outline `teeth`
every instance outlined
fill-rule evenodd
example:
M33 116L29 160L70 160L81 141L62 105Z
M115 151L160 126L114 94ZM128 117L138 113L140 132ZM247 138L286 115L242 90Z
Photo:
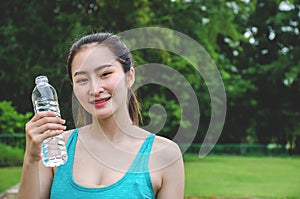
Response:
M95 101L95 104L104 102L106 100L102 100L100 101Z
M96 101L94 101L95 104L102 103L108 100L110 98L104 98L104 99Z

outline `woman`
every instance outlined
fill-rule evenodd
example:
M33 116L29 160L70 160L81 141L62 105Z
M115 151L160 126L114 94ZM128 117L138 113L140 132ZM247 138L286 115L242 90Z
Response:
M64 120L57 117L53 112L42 112L35 114L31 120L26 124L26 148L23 166L23 172L20 184L18 198L34 199L39 198L128 198L145 198L182 199L184 194L184 168L180 149L176 144L169 140L146 131L136 125L138 123L139 109L137 101L131 89L135 79L135 73L132 58L127 48L118 37L109 33L98 33L85 36L73 44L69 52L67 69L72 83L74 95L80 104L77 119L77 129L65 131ZM45 167L41 162L40 152L42 140L62 133L66 136L68 159L67 163L56 168ZM50 133L42 134L49 129Z

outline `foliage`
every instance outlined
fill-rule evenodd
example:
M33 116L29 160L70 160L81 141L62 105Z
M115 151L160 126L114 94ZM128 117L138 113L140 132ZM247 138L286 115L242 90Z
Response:
M272 142L279 143L283 145L287 143L294 145L296 139L299 139L299 129L296 120L298 120L300 111L298 105L299 97L299 66L300 62L299 57L295 54L299 53L299 22L299 1L272 1L266 2L261 0L257 0L250 7L252 11L248 13L246 20L238 19L239 28L247 40L219 39L221 51L226 58L230 59L229 65L232 70L229 82L239 76L246 84L243 86L239 80L236 84L229 83L227 87L229 104L227 120L224 130L227 134L223 134L222 141L231 142L236 138L238 142L253 139L260 143L265 144ZM238 90L237 86L241 88L248 88L240 95L236 95ZM234 94L228 93L232 90ZM235 43L239 45L229 45Z
M5 134L22 133L24 132L25 124L29 120L32 115L33 114L29 112L24 114L18 113L15 108L15 107L12 106L12 102L8 101L1 101L0 104L0 134Z
M286 148L279 144L270 144L266 145L258 144L216 144L211 151L210 154L215 155L227 155L248 156L252 156L256 157L263 156L288 156L290 153ZM192 154L199 154L200 149L204 146L201 144L192 144L189 148L185 153Z
M65 72L65 62L67 51L73 40L84 34L99 31L106 31L116 33L135 28L149 26L166 27L183 33L199 42L209 54L217 65L224 82L227 96L227 114L224 128L219 143L257 142L263 144L274 142L282 145L289 144L300 151L300 129L298 124L300 112L298 104L300 96L299 87L300 61L298 56L300 51L299 26L300 1L292 1L272 0L267 2L262 0L247 1L235 0L206 1L202 0L137 0L131 3L119 0L89 0L41 1L33 0L28 3L20 0L1 2L0 11L0 82L0 100L8 100L13 102L21 113L32 112L30 98L35 76L43 74L48 76L50 81L58 91L63 116L68 122L68 127L73 127L71 101L72 89ZM211 102L210 95L204 82L200 75L190 67L186 61L170 52L145 49L133 53L138 66L149 62L170 65L186 77L196 93L201 111L201 118L200 125L195 142L202 142L209 124L211 115ZM175 96L166 88L153 85L142 87L139 92L146 124L150 120L148 111L153 103L159 104L165 108L168 116L166 124L161 133L171 138L178 128L178 120L182 114ZM156 121L161 121L161 115L158 113L151 116ZM187 128L189 123L185 121Z
M0 166L21 166L23 161L24 154L24 150L19 148L14 147L0 143Z

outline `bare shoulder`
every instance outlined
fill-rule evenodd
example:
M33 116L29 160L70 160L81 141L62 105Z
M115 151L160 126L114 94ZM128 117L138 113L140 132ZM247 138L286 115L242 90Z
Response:
M155 169L159 169L167 167L178 161L182 161L182 154L180 149L178 145L173 141L167 138L157 135L156 134L155 139L152 148L151 157L152 161L150 161L150 166Z
M173 141L169 139L159 135L155 135L154 143L153 144L151 153L154 154L158 155L162 155L170 157L177 156L181 156L181 151L178 145ZM139 127L135 127L137 128L133 131L138 134L135 136L140 137L144 137L144 138L148 137L151 133Z
M149 169L152 171L157 171L170 166L174 164L179 162L181 165L182 159L182 154L180 149L178 145L173 141L169 139L159 135L155 135L155 138L152 147L149 162ZM137 137L144 137L144 138L148 137L151 132L149 132L139 127L134 127L134 129L130 132L135 132Z
M177 144L171 140L157 135L153 147L154 154L151 158L153 159L149 162L149 168L152 173L152 181L154 185L158 190L156 194L157 198L183 198L184 192L184 167L181 150Z
M177 154L177 153L181 151L180 150L179 146L173 141L167 138L163 137L159 135L157 135L156 134L154 143L153 148L154 151L159 151L163 149L166 149L171 150L169 152Z

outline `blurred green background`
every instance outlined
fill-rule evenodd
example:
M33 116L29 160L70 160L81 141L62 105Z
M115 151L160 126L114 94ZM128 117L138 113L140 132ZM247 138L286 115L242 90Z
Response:
M21 164L24 147L24 125L32 115L31 93L34 86L34 78L38 75L47 75L50 81L58 91L62 115L70 129L74 127L71 105L72 89L65 70L68 49L75 40L85 34L102 31L116 33L140 27L163 27L178 31L190 37L202 45L217 66L223 80L226 92L227 103L222 105L227 107L225 123L220 137L213 153L247 155L250 150L252 155L269 156L272 149L272 155L296 156L300 154L300 83L299 79L300 67L300 39L299 34L300 4L299 0L191 0L137 0L133 1L115 0L25 0L0 1L0 148L0 162L2 166ZM198 99L201 117L196 137L188 151L196 155L207 131L211 117L211 97L202 76L183 58L168 51L151 49L132 51L137 66L147 63L158 63L170 66L182 74L193 88ZM150 123L149 110L152 104L161 104L167 112L166 124L158 134L172 139L178 128L181 112L181 108L175 95L165 87L157 85L147 85L138 89L138 97L143 110L144 124ZM150 117L155 121L161 121L161 116L155 114ZM247 146L247 151L243 150L243 146Z

